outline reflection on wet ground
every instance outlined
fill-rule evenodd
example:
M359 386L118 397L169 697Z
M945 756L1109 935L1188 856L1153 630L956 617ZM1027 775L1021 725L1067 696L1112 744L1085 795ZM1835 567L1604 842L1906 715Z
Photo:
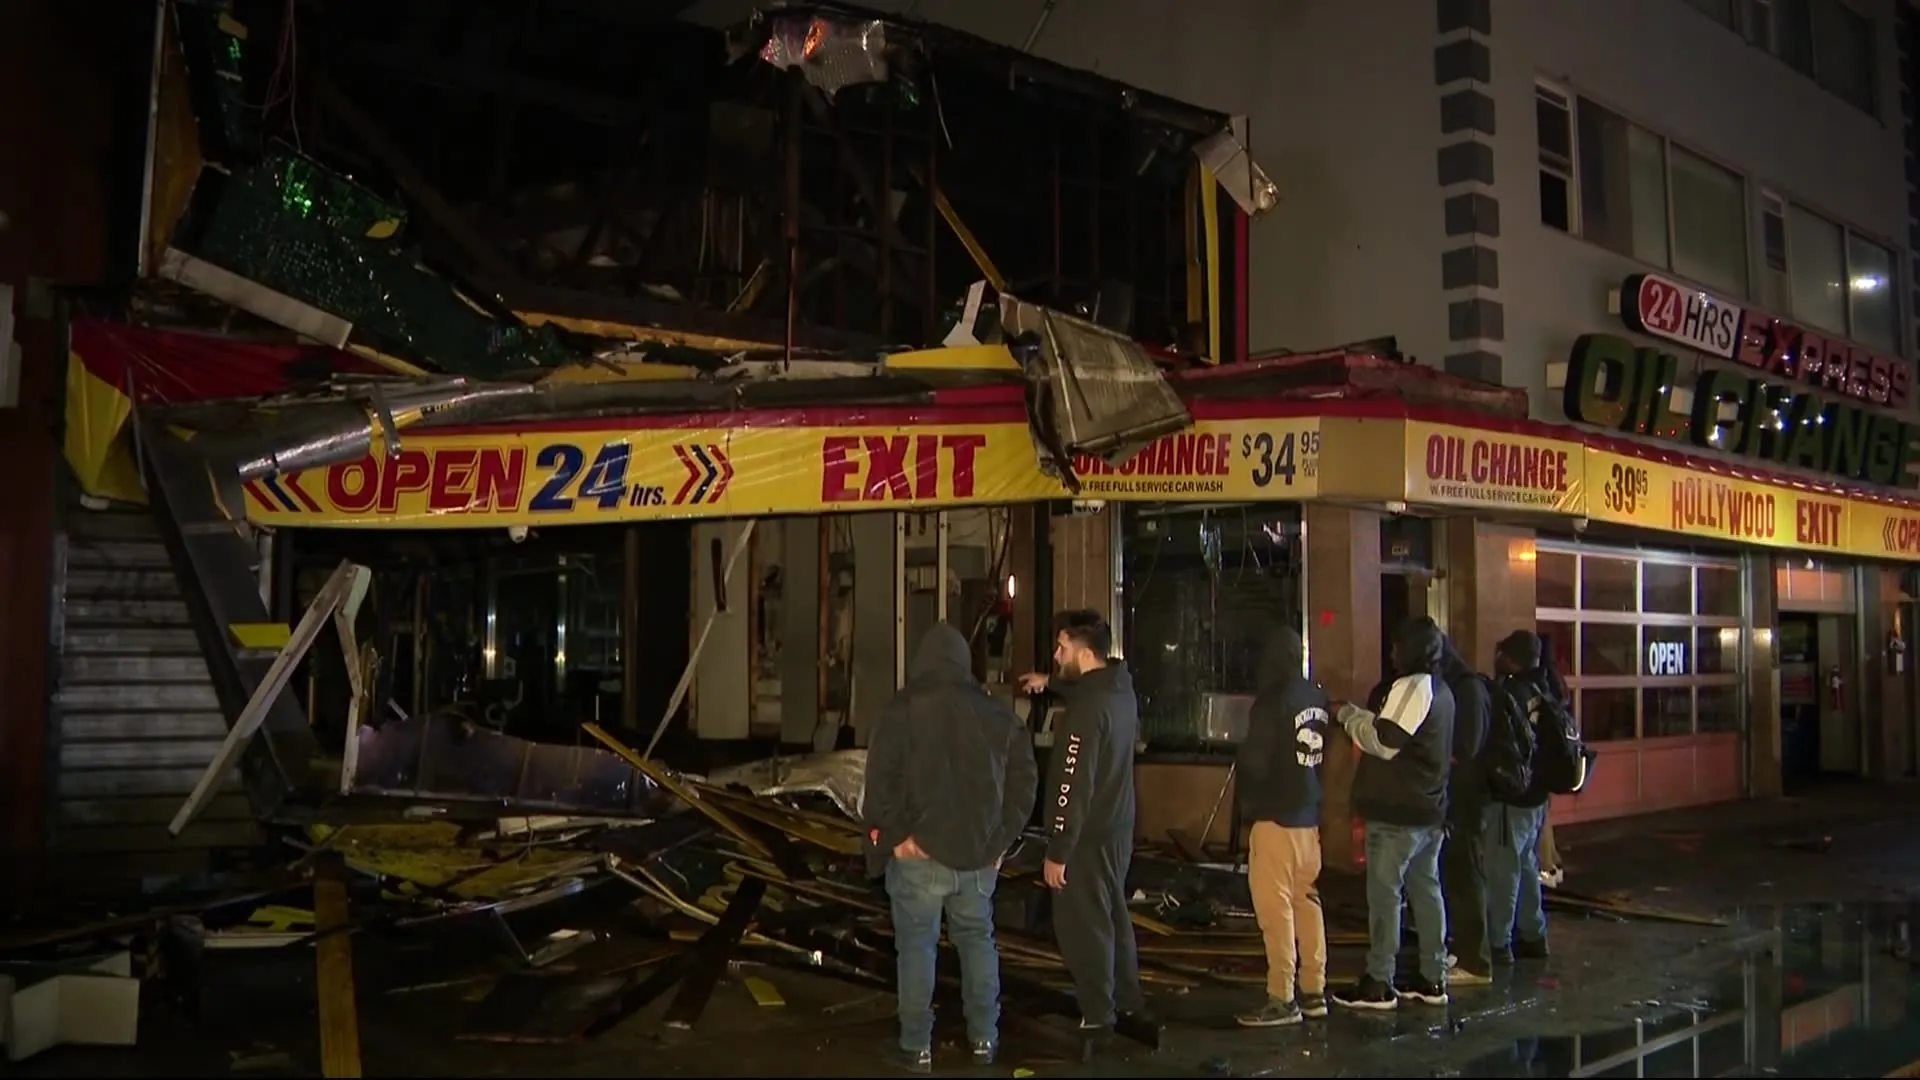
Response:
M1459 1066L1457 1076L1577 1077L1885 1076L1920 1058L1920 996L1914 993L1916 971L1911 955L1911 909L1886 905L1834 905L1739 910L1738 923L1760 933L1742 946L1740 958L1698 985L1699 996L1630 1003L1631 1020L1612 1026L1519 1038Z
M1002 1064L990 1070L965 1070L957 1009L943 1010L942 1074L992 1076L1338 1076L1587 1077L1884 1076L1920 1059L1920 1003L1908 924L1920 910L1886 903L1739 908L1727 929L1556 916L1552 959L1501 970L1493 986L1459 991L1448 1008L1407 1007L1384 1016L1336 1010L1332 1017L1285 1030L1247 1031L1230 1018L1259 998L1260 987L1210 987L1155 999L1168 1031L1159 1054L1117 1052L1083 1065L1060 1051L1066 1032L1047 1037L1037 1022L1008 1016ZM664 1038L657 1024L640 1018L601 1039L542 1047L479 1044L459 1039L458 1003L389 997L362 1002L362 1026L370 1076L870 1076L891 1074L881 1057L893 1031L891 996L789 973L780 977L785 1008L761 1009L744 993L724 988L698 1030ZM173 1022L143 1035L140 1052L60 1050L16 1067L20 1076L137 1075L312 1075L297 1064L281 1069L239 1065L270 1041L292 1062L309 1061L311 1020L304 1017L286 1031L222 1030ZM1336 950L1334 979L1357 975L1358 950Z

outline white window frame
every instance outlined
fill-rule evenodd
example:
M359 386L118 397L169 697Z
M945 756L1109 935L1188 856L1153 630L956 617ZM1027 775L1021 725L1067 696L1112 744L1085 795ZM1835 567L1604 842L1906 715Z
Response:
M1778 207L1784 222L1789 211L1795 208L1838 229L1841 236L1843 270L1850 284L1853 275L1850 241L1857 239L1888 252L1890 276L1887 286L1891 292L1896 326L1895 357L1904 358L1910 355L1908 314L1904 302L1903 260L1907 258L1902 248L1853 227L1844 220L1807 203L1790 199L1763 188L1761 192L1763 214L1768 206L1765 200L1771 199ZM1841 336L1846 341L1865 346L1856 335L1850 288L1846 309L1846 327L1835 328L1806 323L1810 328ZM1793 255L1790 230L1785 235L1788 287L1786 299L1789 310L1772 314L1805 322L1805 317L1792 310ZM1761 261L1764 270L1764 236L1761 237Z
M1578 140L1576 96L1563 86L1542 78L1536 80L1535 90L1536 106L1543 102L1559 109L1566 115L1569 140L1567 157L1563 160L1540 146L1536 119L1536 148L1537 166L1540 172L1557 177L1566 184L1568 236L1580 237L1582 233L1580 189L1578 179ZM1539 223L1545 228L1552 228L1544 220Z
M1732 294L1721 285L1712 286L1716 292L1744 300L1757 296L1757 279L1753 271L1756 243L1751 231L1754 195L1757 186L1752 176L1715 156L1673 139L1658 129L1646 125L1600 101L1593 99L1592 104L1659 140L1662 152L1663 180L1662 196L1665 207L1665 259L1657 263L1605 248L1613 254L1669 274L1676 273L1673 269L1676 230L1673 197L1673 158L1676 147L1692 157L1726 171L1740 180L1743 203L1743 214L1747 215L1747 257L1749 265L1744 293ZM1570 107L1574 151L1574 176L1570 185L1574 228L1569 234L1599 245L1585 236L1580 210L1583 199L1579 180L1580 104L1591 99L1538 80L1537 87L1546 87L1564 96Z
M1742 630L1750 614L1744 599L1740 615L1699 615L1699 569L1741 572L1738 558L1642 547L1617 547L1570 541L1541 539L1536 542L1536 551L1572 557L1574 594L1571 608L1536 606L1535 625L1544 622L1570 626L1573 636L1566 642L1572 668L1560 674L1571 695L1576 722L1581 720L1581 690L1635 690L1634 738L1599 740L1619 746L1646 740L1645 694L1646 689L1690 689L1694 721L1689 736L1650 736L1654 738L1694 737L1728 733L1699 731L1699 690L1729 688L1734 689L1737 715L1744 715L1747 697L1745 682L1750 659ZM1740 638L1731 671L1677 676L1585 675L1581 656L1585 625L1625 626L1634 628L1636 666L1643 663L1648 629L1734 630ZM1634 610L1621 612L1584 609L1582 595L1583 563L1588 557L1630 562L1634 565ZM1643 612L1645 594L1644 567L1649 564L1685 566L1693 570L1691 614ZM1743 737L1751 726L1736 729Z

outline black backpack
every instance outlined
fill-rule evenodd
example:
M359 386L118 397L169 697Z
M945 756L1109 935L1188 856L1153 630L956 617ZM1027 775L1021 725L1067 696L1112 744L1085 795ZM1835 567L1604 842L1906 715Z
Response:
M1536 742L1534 728L1523 708L1505 689L1486 675L1476 673L1472 676L1483 684L1490 703L1489 729L1481 760L1489 792L1498 802L1522 803L1534 789L1535 781Z
M1590 756L1583 745L1573 717L1563 702L1551 694L1540 694L1533 703L1532 727L1537 744L1534 760L1535 779L1545 794L1575 794L1585 785Z

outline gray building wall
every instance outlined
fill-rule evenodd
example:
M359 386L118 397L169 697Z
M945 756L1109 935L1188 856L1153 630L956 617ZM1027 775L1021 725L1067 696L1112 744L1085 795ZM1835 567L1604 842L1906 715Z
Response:
M1879 116L1869 116L1682 0L1058 0L1036 42L1035 54L1203 106L1250 117L1252 149L1282 190L1282 204L1253 224L1250 326L1253 349L1322 347L1389 333L1422 362L1531 389L1538 418L1559 418L1558 396L1545 391L1546 366L1564 360L1577 334L1619 327L1606 311L1607 291L1645 265L1540 224L1534 98L1536 79L1546 78L1747 177L1751 281L1759 281L1760 187L1798 202L1892 249L1901 281L1903 350L1911 347L1910 219L1895 27L1897 0L1846 0L1875 23ZM882 0L874 5L1018 46L1032 31L1044 0ZM709 19L745 10L735 0L703 0L697 9Z

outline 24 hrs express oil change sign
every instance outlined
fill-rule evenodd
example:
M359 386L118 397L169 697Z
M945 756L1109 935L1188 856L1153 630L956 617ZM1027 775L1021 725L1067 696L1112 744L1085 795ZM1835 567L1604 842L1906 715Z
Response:
M585 430L408 438L398 453L246 484L249 517L270 524L474 528L850 510L882 504L907 506L1025 501L1060 496L1061 487L1036 469L1031 439L1022 425L984 425L972 427L840 428Z

